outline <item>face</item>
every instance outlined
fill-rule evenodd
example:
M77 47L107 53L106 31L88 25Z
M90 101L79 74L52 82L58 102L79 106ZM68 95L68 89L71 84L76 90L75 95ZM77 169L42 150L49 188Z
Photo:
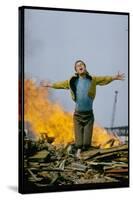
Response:
M82 62L78 62L76 65L76 72L80 75L82 75L86 73L86 68Z

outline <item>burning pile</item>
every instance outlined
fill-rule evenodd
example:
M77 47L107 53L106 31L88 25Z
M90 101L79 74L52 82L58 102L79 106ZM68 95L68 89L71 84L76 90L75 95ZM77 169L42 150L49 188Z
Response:
M24 89L25 96L24 103L25 114L24 119L31 124L30 128L30 132L34 133L35 137L38 138L42 135L46 136L44 137L54 138L53 145L63 144L67 145L66 144L74 142L73 127L73 123L72 114L64 111L62 107L59 104L51 102L49 99L48 93L48 89L36 84L33 80L27 80L29 79L25 80ZM108 134L107 131L99 126L95 125L93 132L92 145L98 147L103 148L107 148L111 146L118 146L120 143L120 139L115 136L111 134Z
M57 104L56 103L52 103L48 98L48 92L47 88L44 88L40 86L38 86L31 80L25 80L25 121L29 121L32 127L33 131L36 135L36 137L40 137L40 134L47 134L48 137L53 137L55 138L54 143L56 144L60 144L60 143L64 144L73 141L73 134L72 116L70 113L64 112L62 108Z
M30 125L28 128L28 132L34 133L36 140L32 140L25 136L24 143L24 184L27 190L33 188L36 190L38 188L43 188L46 186L51 186L56 185L56 186L77 184L102 183L120 183L128 185L128 145L121 145L119 138L112 134L108 134L106 130L97 125L96 124L93 130L92 146L97 148L89 149L88 151L82 152L81 159L77 159L73 153L74 147L73 143L74 143L73 127L72 114L67 112L64 112L61 106L57 104L50 101L48 97L48 89L35 84L35 82L31 80L25 80L25 85L24 89L25 95L24 104L25 114L24 118L26 123L27 121Z

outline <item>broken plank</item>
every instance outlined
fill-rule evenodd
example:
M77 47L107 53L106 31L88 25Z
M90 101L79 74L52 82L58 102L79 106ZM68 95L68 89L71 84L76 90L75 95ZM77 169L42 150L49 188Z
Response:
M34 155L29 157L29 161L36 161L34 162L38 161L36 162L43 161L48 157L49 153L47 150L43 150L38 152Z
M67 168L63 169L57 168L48 168L42 167L44 168L41 168L42 173L44 171L58 172L69 172L73 170L69 169L69 171Z
M37 178L35 174L29 169L27 169L29 173L35 181L41 181L43 179L41 178Z
M113 162L98 162L92 161L88 161L87 164L90 165L103 165L108 166L113 165Z
M61 172L65 170L58 168L46 168L44 167L40 170L45 171L54 171Z
M65 169L72 171L74 171L85 172L87 168L85 169L74 167L66 167Z
M128 168L124 169L122 168L120 169L114 169L106 170L105 173L128 173Z
M85 171L87 168L88 167L84 165L79 163L72 163L71 167L72 165L72 168L74 168L78 170Z
M100 154L103 154L115 152L128 150L128 145L124 144L126 145L122 145L115 147L104 149L100 149Z
M97 160L106 158L110 158L111 157L112 159L113 156L117 156L118 152L110 152L112 153L102 154L104 155L99 155L93 158L95 159L93 160Z
M94 157L100 154L100 150L98 149L94 149L96 150L91 150L86 152L81 155L81 158L84 160L86 160Z

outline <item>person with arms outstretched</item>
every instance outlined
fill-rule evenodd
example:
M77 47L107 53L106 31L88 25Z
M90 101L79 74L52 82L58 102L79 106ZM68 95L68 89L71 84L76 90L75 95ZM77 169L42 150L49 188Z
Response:
M121 75L118 71L118 74L114 76L91 76L87 70L86 68L86 64L81 60L77 60L75 63L74 67L76 72L74 76L73 76L68 80L63 81L54 83L49 83L41 82L41 86L48 87L56 89L70 89L71 95L75 103L75 109L73 117L74 127L75 139L75 143L77 151L76 155L79 157L82 150L88 150L91 146L93 127L94 121L93 106L93 102L95 98L96 92L96 86L99 85L106 85L110 83L115 80L124 80L125 76L123 72Z

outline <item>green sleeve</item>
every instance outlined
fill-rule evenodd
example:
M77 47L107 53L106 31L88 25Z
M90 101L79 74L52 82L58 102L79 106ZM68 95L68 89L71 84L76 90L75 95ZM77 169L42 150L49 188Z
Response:
M56 82L52 84L52 88L57 89L69 89L69 81L67 80L64 81Z
M113 77L111 76L94 76L96 77L92 77L95 79L96 83L96 85L106 85L113 81Z

